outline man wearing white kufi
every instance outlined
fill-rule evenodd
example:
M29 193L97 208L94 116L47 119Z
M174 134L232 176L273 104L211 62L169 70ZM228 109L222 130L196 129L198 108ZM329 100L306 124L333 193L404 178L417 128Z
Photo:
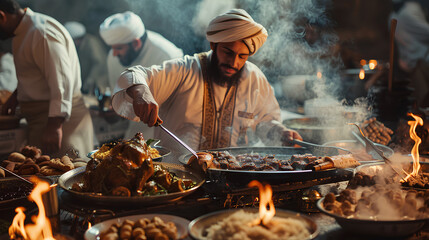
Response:
M253 20L247 12L241 9L234 9L215 18L210 22L206 34L207 38L210 42L211 51L164 62L163 64L147 68L140 66L135 66L127 69L118 80L117 88L112 100L113 109L120 115L135 121L141 121L149 126L154 126L157 121L162 124L193 148L199 150L235 146L249 146L260 140L267 145L290 145L290 139L302 139L298 133L283 126L280 122L280 109L272 89L265 76L257 66L247 60L249 56L255 53L263 44L268 36L264 27ZM186 150L157 128L156 137L162 139L162 145L170 149L174 154L170 161L174 161L178 155L186 153Z
M136 65L140 65L145 67L149 67L156 64L161 64L166 60L183 57L183 51L172 43L156 32L150 31L146 29L140 17L132 12L128 11L122 13L118 13L106 18L100 26L99 32L105 43L111 47L107 57L108 81L106 85L110 90L114 89L117 80L122 72L128 67ZM153 129L146 127L141 124L131 122L125 134L125 138L131 138L138 131L145 131L145 138L153 138Z

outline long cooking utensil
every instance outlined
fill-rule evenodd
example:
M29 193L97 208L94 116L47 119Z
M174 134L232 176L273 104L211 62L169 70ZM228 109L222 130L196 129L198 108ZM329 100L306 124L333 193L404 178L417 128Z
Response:
M352 132L352 133L356 138L365 143L366 150L369 154L370 151L371 153L370 148L382 158L385 162L398 176L402 176L404 174L402 174L397 170L393 167L392 161L388 158L384 156L384 154L378 147L374 145L374 143L365 136L361 129L357 124L353 123L349 124L357 127L361 135L359 135L353 131ZM405 181L403 178L402 179Z
M17 174L16 174L9 170L1 166L0 167L0 168L14 176L27 183L33 185L33 183L22 177Z
M323 156L329 156L343 154L351 154L351 151L343 148L330 146L324 146L294 139L290 141L292 142L291 143L304 147L312 151L314 155Z
M174 139L184 147L190 152L198 159L198 155L197 155L196 151L195 151L185 143L181 140L175 135L163 126L161 124L157 124L158 128L159 127Z

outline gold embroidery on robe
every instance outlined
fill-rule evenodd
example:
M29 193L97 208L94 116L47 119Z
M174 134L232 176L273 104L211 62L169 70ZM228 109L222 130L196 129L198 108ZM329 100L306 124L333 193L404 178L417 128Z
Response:
M199 147L199 149L212 149L225 147L229 147L231 143L232 123L233 123L235 103L236 99L237 85L232 85L226 95L219 113L217 113L216 108L213 88L208 71L208 58L207 53L200 53L199 56L204 82L204 90L203 105L202 120L201 137Z

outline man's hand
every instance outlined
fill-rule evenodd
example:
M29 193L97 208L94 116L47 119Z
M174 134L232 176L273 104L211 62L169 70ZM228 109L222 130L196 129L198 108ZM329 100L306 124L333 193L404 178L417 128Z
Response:
M282 145L285 146L291 146L295 144L291 143L291 140L298 140L302 141L303 140L299 133L297 131L289 129L284 129L282 132L282 138L281 136Z
M151 127L157 124L161 124L164 122L158 117L159 107L148 87L146 85L140 84L141 85L136 85L129 87L126 91L129 96L133 99L133 106L135 114L139 117L141 121Z
M1 115L14 115L15 113L16 108L18 104L17 95L17 91L15 90L5 103L1 108Z
M62 130L62 125L65 119L62 117L49 117L48 120L45 133L42 137L42 152L47 154L51 154L57 152L61 148L63 131Z

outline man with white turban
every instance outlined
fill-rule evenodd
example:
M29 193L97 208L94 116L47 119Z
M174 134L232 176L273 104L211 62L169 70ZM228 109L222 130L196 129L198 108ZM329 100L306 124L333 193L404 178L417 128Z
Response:
M280 109L272 88L264 75L257 66L247 60L249 56L255 54L265 41L267 37L267 32L263 26L255 22L247 12L241 9L234 9L213 19L209 24L206 35L211 47L211 51L165 62L161 65L154 66L147 68L140 66L135 66L126 70L119 79L112 101L113 108L119 115L135 121L141 121L149 126L154 126L157 122L162 124L194 149L211 149L234 146L249 146L260 140L267 145L279 144L284 145L290 145L290 139L302 139L298 133L283 126L280 122ZM165 146L177 154L185 153L185 149L176 143L167 135L156 128L157 137L161 139L164 147Z
M122 72L128 67L138 65L145 67L149 67L153 65L161 64L166 60L183 57L183 51L161 35L152 31L146 30L144 25L140 17L131 11L127 11L123 13L118 13L106 18L100 26L99 32L105 43L111 47L107 57L107 61L108 77L109 81L107 85L111 91L115 87L117 80ZM137 131L142 131L142 124L130 123L124 138L130 138L134 136ZM146 128L145 131L149 137L153 137L153 129Z

